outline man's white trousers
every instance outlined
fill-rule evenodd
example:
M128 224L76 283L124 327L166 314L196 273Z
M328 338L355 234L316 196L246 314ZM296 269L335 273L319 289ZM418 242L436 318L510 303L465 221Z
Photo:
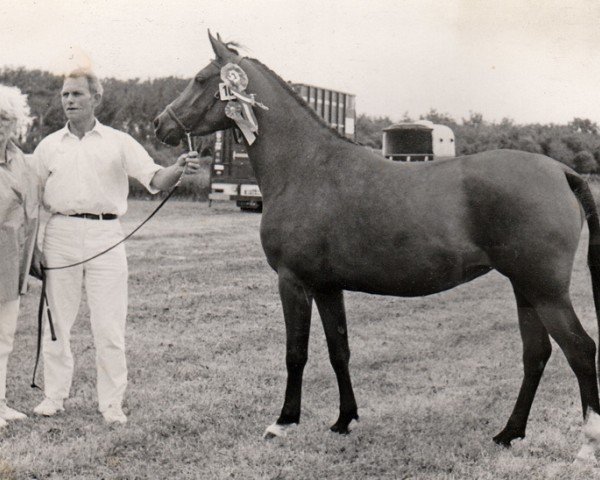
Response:
M52 399L63 399L68 398L72 380L74 364L70 344L70 333L79 309L83 284L85 288L90 314L91 327L96 351L97 387L99 409L102 413L111 405L121 405L127 382L127 371L125 353L125 326L127 310L127 286L128 270L124 245L120 245L109 252L83 265L64 269L47 271L47 292L57 339L52 342L47 322L45 326L43 350L45 396ZM96 220L53 215L47 225L44 238L44 266L49 267L58 267L78 262L94 255L113 245L124 237L119 220Z
M0 401L5 400L6 390L6 382L8 358L13 348L13 342L16 329L19 310L20 299L0 304Z

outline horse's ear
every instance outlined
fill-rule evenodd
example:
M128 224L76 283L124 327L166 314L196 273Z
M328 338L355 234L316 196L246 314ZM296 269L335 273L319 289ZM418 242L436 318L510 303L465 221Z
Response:
M208 35L214 52L218 58L223 59L227 59L234 55L221 40L219 34L217 34L217 38L213 37L209 30Z

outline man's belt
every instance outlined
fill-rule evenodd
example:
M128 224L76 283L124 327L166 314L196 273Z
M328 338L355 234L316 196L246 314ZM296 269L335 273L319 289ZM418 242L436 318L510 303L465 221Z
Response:
M73 217L89 219L96 220L113 220L118 218L118 215L110 213L104 214L81 213L78 213L74 214L70 214L65 216Z

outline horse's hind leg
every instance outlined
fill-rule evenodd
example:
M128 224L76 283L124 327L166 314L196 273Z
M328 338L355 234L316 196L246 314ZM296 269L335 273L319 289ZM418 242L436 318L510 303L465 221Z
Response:
M322 321L326 337L331 363L337 378L340 398L340 411L338 421L331 427L332 431L344 434L349 432L348 426L353 419L358 420L357 407L352 387L349 370L350 351L348 341L346 318L342 290L329 292L315 292L315 299Z
M591 410L599 414L600 408L597 373L595 362L596 345L592 339L585 331L575 313L567 294L562 297L537 303L535 307L540 319L548 332L561 348L577 378L579 385L584 419Z
M597 374L595 362L596 345L583 328L574 311L567 293L551 296L546 296L539 298L528 298L547 331L563 351L578 380L582 405L583 415L586 422L584 432L586 439L578 455L578 459L587 460L595 460L594 453L594 447L600 439L599 425L600 421L599 413L600 409Z
M580 390L583 414L586 423L584 430L585 441L577 455L577 460L595 462L594 450L600 439L599 422L600 404L599 399L597 373L595 362L596 347L594 342L585 331L581 325L571 305L570 301L567 296L562 309L556 309L547 304L538 309L541 317L551 319L544 322L547 330L564 352L567 359L577 378Z
M523 345L523 354L524 376L517 400L512 413L504 429L494 437L494 442L508 447L513 439L525 437L526 426L531 407L546 364L551 354L552 348L547 331L531 304L520 294L515 290L518 310L519 324Z
M287 381L284 404L278 420L267 428L264 435L265 439L277 436L285 436L288 427L299 422L301 409L301 396L303 371L307 361L312 303L312 297L308 294L303 285L293 273L286 269L280 269L278 273L279 281L279 290L282 303L286 329L286 351Z

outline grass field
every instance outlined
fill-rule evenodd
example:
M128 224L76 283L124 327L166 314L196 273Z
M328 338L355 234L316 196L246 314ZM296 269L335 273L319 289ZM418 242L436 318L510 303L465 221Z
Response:
M282 404L285 381L285 334L274 274L266 264L258 238L260 215L243 213L231 206L207 207L207 203L171 202L127 246L130 265L130 309L127 338L130 382L124 406L130 421L125 427L106 427L96 409L94 352L86 309L83 305L72 339L76 365L73 389L64 414L54 418L31 418L0 431L0 478L5 479L445 479L600 478L595 469L570 466L581 441L581 410L577 385L563 355L556 346L533 407L526 440L505 451L490 440L503 427L511 411L521 380L521 348L513 297L507 281L495 272L448 292L424 298L406 299L351 293L346 295L353 381L361 419L348 437L330 433L327 428L337 418L338 394L318 316L314 312L309 361L305 374L302 423L288 439L262 440L263 429L276 419ZM39 284L24 301L16 342L9 366L9 403L30 413L43 395L29 387L35 352L35 314ZM597 340L597 330L583 246L577 257L572 287L574 305L588 332ZM129 231L157 204L153 202L132 201L123 225Z

